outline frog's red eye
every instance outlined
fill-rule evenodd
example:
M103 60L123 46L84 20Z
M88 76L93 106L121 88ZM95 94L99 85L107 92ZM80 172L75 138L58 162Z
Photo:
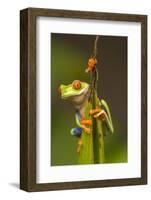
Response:
M79 80L75 80L72 84L73 88L77 90L81 88L81 82Z

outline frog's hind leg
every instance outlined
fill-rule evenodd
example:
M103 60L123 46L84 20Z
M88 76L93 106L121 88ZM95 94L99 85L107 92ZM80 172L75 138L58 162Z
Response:
M77 153L80 153L81 148L83 145L82 139L83 138L79 137L77 148Z
M78 137L78 142L77 149L77 153L79 153L83 144L81 136L82 134L82 128L78 127L74 128L72 128L71 131L71 135Z

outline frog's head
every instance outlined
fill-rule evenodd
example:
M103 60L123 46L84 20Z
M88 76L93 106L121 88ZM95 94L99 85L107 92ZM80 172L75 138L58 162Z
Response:
M71 101L75 104L81 105L80 104L84 103L85 100L88 95L89 88L89 84L88 84L84 82L82 82L78 80L75 80L71 83L73 84L65 85L61 85L60 88L61 97L62 99L66 99Z

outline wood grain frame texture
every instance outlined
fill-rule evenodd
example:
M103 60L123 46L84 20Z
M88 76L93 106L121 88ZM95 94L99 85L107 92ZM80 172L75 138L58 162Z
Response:
M35 8L28 8L20 11L20 189L31 192L34 191L60 190L69 189L94 188L113 186L119 186L134 185L147 184L147 16L145 15L126 14L108 13L98 12L76 11L47 9ZM107 20L116 21L139 22L141 23L141 178L113 179L115 180L93 180L87 181L69 182L51 183L37 184L36 181L36 19L38 16L53 17L71 18L75 18L83 20L87 19L94 20Z

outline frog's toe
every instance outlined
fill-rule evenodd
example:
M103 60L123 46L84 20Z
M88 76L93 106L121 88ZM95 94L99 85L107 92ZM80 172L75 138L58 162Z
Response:
M90 109L89 114L92 115L93 115L101 111L102 110L98 107L94 108L96 109Z
M105 110L101 110L100 112L94 115L94 118L99 118L103 120L105 120L104 111Z

